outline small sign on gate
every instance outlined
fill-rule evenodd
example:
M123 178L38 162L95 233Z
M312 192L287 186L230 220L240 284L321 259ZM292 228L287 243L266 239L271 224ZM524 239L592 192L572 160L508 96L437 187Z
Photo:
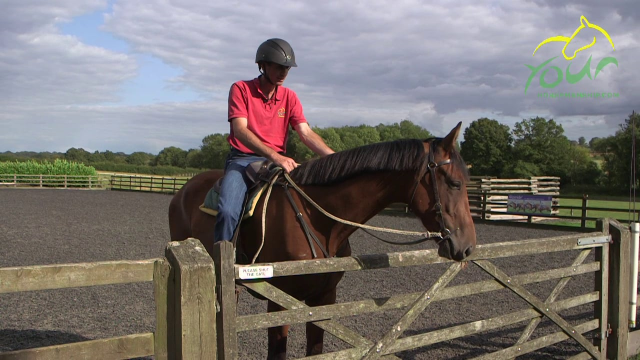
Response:
M268 265L266 266L247 266L239 267L239 275L240 279L252 279L273 278L273 266Z

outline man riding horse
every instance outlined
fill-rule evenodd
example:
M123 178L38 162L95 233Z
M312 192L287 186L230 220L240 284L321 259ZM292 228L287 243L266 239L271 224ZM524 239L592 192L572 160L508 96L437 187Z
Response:
M297 67L293 50L289 43L281 39L274 38L265 41L258 48L255 61L261 74L256 79L239 81L231 86L228 102L228 120L230 124L230 134L227 139L232 148L225 162L225 175L220 184L220 194L214 234L215 241L230 241L240 220L244 200L248 187L248 180L245 169L250 163L268 159L288 173L299 165L293 159L285 155L288 130L289 125L296 131L303 143L321 157L335 152L325 144L322 138L311 129L303 113L303 109L298 97L294 91L282 86L290 68Z

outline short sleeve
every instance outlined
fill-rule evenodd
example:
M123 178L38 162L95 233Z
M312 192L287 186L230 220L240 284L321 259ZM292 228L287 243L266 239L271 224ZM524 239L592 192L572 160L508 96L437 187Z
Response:
M293 127L299 124L307 122L303 112L303 108L296 93L290 90L289 98L288 103L289 101L290 111L289 124Z
M246 89L241 88L238 83L234 83L231 87L229 92L228 105L228 122L235 118L248 118L248 101L246 93Z

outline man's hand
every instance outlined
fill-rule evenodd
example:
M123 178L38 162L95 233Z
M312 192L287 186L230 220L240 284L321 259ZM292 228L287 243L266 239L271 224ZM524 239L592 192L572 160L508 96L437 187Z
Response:
M296 163L294 159L275 153L272 158L271 160L278 166L282 168L287 173L289 173L299 165L299 164Z

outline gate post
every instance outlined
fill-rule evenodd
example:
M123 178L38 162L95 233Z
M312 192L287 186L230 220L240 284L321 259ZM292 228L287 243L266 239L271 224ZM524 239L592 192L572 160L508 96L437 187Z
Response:
M599 292L599 300L594 303L594 318L600 319L600 327L598 337L594 342L599 348L604 360L606 360L609 323L608 315L609 309L609 293L610 265L609 267L610 251L609 244L604 244L604 246L595 248L595 261L600 263L600 271L596 272L594 277L595 283L594 289ZM596 231L602 232L605 235L609 235L609 220L605 218L596 221Z
M217 284L216 291L220 305L220 310L217 319L218 347L218 358L221 360L236 360L238 355L237 343L236 320L236 307L237 299L235 291L235 275L234 260L235 250L233 244L228 241L220 241L214 244L213 253L213 258L215 265L216 280Z
M626 360L629 333L628 326L629 303L630 249L630 231L616 220L610 219L609 231L612 237L612 243L610 246L610 260L609 303L609 318L612 333L608 337L607 358L611 359Z
M216 346L216 325L215 288L216 281L213 261L202 244L196 239L190 238L183 241L169 243L165 252L174 272L175 284L175 310L174 314L175 354L175 359L192 360L215 360L217 355Z

